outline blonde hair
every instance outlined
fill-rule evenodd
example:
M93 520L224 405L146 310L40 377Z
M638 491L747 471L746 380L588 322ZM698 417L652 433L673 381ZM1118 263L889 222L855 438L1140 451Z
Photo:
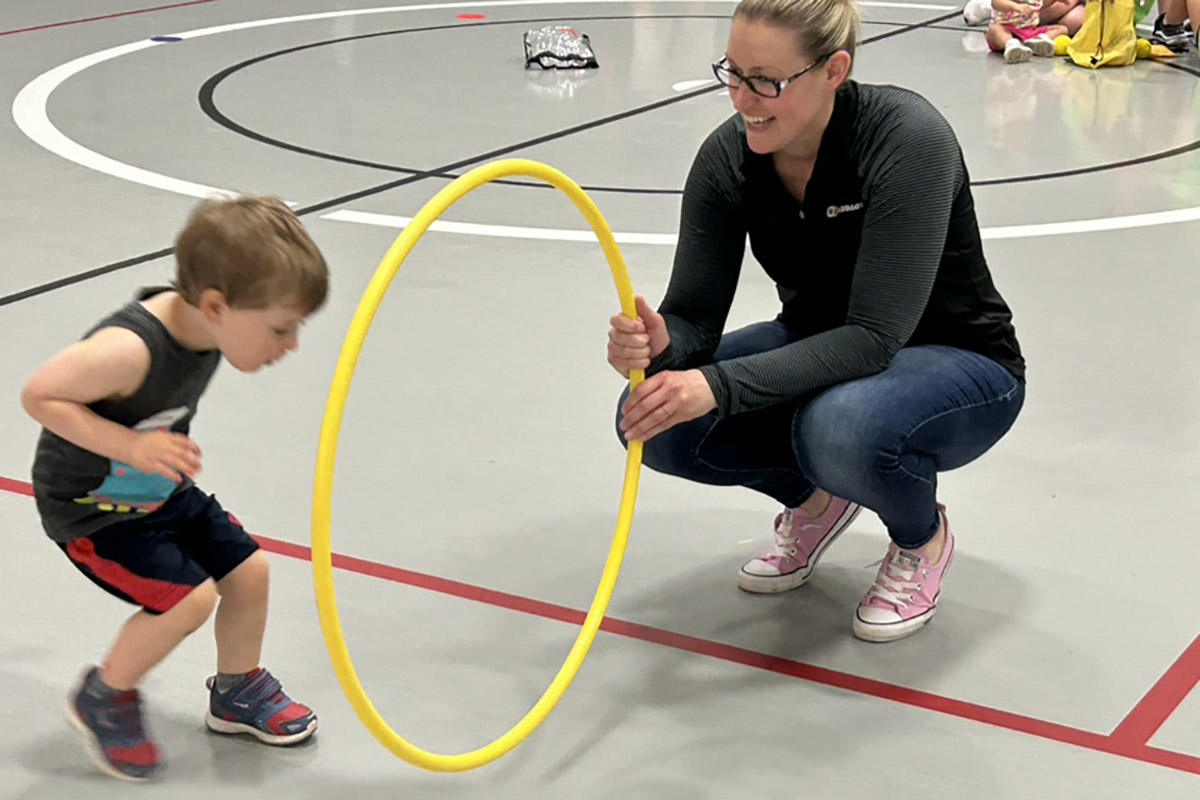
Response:
M839 50L846 50L852 57L855 51L860 15L857 5L851 0L741 0L733 12L733 20L757 21L790 30L796 35L799 48L803 54L815 59L827 56Z
M262 309L275 304L288 304L309 315L324 304L328 290L328 269L325 259L293 211L278 198L263 196L239 196L234 198L205 200L194 209L175 243L177 274L174 286L188 303L198 305L201 294L208 289L219 290L231 307L252 310Z

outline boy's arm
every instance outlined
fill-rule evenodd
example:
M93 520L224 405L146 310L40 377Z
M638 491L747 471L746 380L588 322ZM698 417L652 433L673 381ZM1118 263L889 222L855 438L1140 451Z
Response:
M199 451L186 436L162 431L143 433L101 417L85 406L102 399L129 396L138 389L150 368L150 353L143 340L131 330L107 327L56 354L31 376L22 390L21 398L24 409L41 425L71 443L107 458L127 463L144 472L156 472L176 481L180 480L180 472L194 474L199 468Z

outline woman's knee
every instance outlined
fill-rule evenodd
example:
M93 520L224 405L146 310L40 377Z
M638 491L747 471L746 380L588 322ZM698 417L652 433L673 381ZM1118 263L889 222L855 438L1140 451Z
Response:
M685 476L691 473L690 465L694 463L696 456L692 442L693 437L683 430L686 424L660 433L643 444L641 461L643 465L657 472L675 476ZM620 427L622 418L621 408L629 394L628 386L620 396L617 407L615 423L615 431L619 442L628 450L628 442Z
M873 476L898 461L903 448L905 433L895 418L888 415L878 402L849 386L829 390L798 412L794 420L793 439L797 460L802 470L815 484L835 494L855 494L855 489L873 482Z

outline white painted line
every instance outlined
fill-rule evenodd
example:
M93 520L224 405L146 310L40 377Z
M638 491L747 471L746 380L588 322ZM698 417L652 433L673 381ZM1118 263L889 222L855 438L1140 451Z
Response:
M591 229L580 230L534 227L522 227L487 224L454 222L438 219L430 225L428 230L467 235L509 238L585 242L596 242L597 238ZM324 215L323 219L393 228L403 228L411 222L413 218L347 210L343 210ZM614 233L614 237L619 244L633 244L673 245L678 237L668 234L642 233Z
M279 24L388 13L463 8L486 8L549 5L632 4L636 0L485 0L479 3L468 0L464 2L434 3L332 11L227 24L169 35L183 39L188 39ZM899 2L891 0L859 0L858 6L889 8L906 8L915 10L952 11L961 7L956 5ZM736 0L650 0L656 3L689 3L700 2L733 5Z
M130 53L156 46L161 43L146 39L72 60L35 78L20 91L13 102L12 113L16 125L30 139L47 150L71 162L120 179L191 197L228 196L235 192L166 176L117 161L84 147L60 132L48 118L47 107L51 94L66 80L93 66ZM470 0L459 2L343 10L242 22L172 34L183 40L280 24L362 15L429 10L554 5L628 4L632 0ZM1007 239L1089 232L1188 222L1200 219L1200 207L1127 216L989 228L981 229L983 239ZM567 241L595 241L591 230L520 227L438 220L430 229L456 234ZM323 219L402 228L410 218L347 210L324 215ZM677 240L674 234L644 233L614 233L619 243L671 245ZM862 6L944 11L956 10L957 6L894 2L886 0L860 0ZM650 0L656 3L708 2L730 4L734 0ZM710 81L676 83L675 91L688 84L701 85ZM294 207L300 203L286 201Z
M982 239L1007 239L1066 234L1072 234L1144 227L1189 222L1200 220L1200 206L1169 211L1154 212L1134 215L1082 220L989 228L982 231Z
M14 101L12 111L15 123L26 136L44 148L67 160L115 177L170 192L198 197L232 194L217 188L181 180L138 168L99 154L80 145L63 134L48 120L47 105L50 95L61 84L74 75L88 68L113 58L157 46L159 42L144 40L79 58L55 68L34 79L19 92Z
M1128 216L986 228L981 229L981 238L988 240L1009 239L1096 232L1188 222L1200 220L1200 207ZM436 220L428 230L462 235L564 241L595 242L596 238L590 229L572 229L521 227ZM344 210L322 215L321 219L401 229L411 222L413 218L350 210ZM613 232L616 239L621 244L676 245L676 234Z
M692 80L684 81L673 84L672 89L677 92L682 92L708 85L716 83L714 79L701 79L697 80Z

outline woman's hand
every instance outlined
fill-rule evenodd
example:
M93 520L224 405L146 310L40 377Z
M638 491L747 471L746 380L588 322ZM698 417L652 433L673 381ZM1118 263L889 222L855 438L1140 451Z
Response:
M716 401L708 381L699 370L661 372L654 375L639 384L630 394L622 406L621 430L627 442L636 439L644 442L678 424L693 420L716 408Z
M635 301L638 319L632 319L620 312L611 318L608 339L608 363L627 379L631 370L647 368L653 358L662 353L669 344L670 338L663 317L651 309L642 295L635 295Z

